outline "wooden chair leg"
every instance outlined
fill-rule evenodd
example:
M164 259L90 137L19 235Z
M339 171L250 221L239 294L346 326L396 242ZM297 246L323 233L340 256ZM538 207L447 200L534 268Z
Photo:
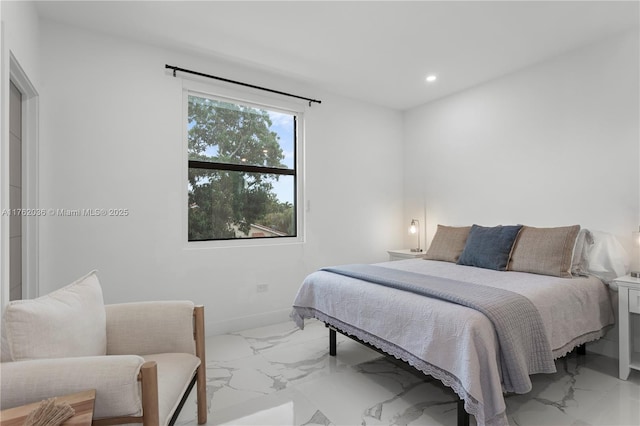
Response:
M198 424L205 424L207 421L207 409L206 386L206 367L205 344L204 317L204 306L195 306L194 311L195 337L196 355L200 360L200 365L197 371L197 398Z
M142 400L143 414L143 426L159 426L159 415L158 392L157 365L155 361L146 361L141 367L140 373L141 375Z

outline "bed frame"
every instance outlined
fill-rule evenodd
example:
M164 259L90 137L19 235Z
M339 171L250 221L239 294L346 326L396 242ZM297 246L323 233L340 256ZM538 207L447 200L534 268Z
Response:
M383 355L388 357L392 356L382 350L368 343L363 341L356 337L348 334L326 323L324 324L329 330L329 356L336 356L337 352L337 332ZM470 415L464 410L464 400L460 398L457 402L457 426L470 426ZM578 355L586 355L586 344L578 345L575 350ZM423 375L424 373L407 363L401 360L398 360L402 365L407 367L411 370L415 371Z

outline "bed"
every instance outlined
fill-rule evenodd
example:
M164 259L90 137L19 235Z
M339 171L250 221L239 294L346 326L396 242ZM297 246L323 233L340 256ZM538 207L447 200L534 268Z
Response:
M496 426L507 425L504 392L527 393L531 388L530 374L554 372L555 367L551 361L568 353L579 346L602 337L614 321L608 289L601 280L593 276L578 276L570 271L580 263L583 250L578 244L579 227L563 227L558 238L558 227L550 235L547 229L518 226L511 230L511 242L504 242L507 258L501 257L501 270L477 266L478 262L466 262L464 252L477 239L472 227L456 228L443 233L440 226L426 257L441 259L437 260L412 259L368 265L353 265L316 271L305 279L294 301L292 317L302 329L306 318L316 318L336 330L402 360L423 373L432 376L453 389L464 403L464 410L475 417L478 425ZM463 294L476 287L487 294L510 295L529 304L537 311L540 333L531 349L523 350L519 341L514 344L517 357L525 358L536 352L546 363L531 362L528 358L520 367L522 375L515 377L504 360L509 339L493 317L481 308L437 295L421 294L422 279L425 287L460 287ZM560 272L554 275L521 271L544 267L546 271L558 272L556 265L550 267L538 252L530 250L532 237L548 259L560 265ZM489 252L502 243L493 242L473 248L474 254ZM563 249L564 254L549 253L551 242ZM530 266L522 266L522 255L533 261ZM383 276L393 284L378 282L377 276ZM394 284L410 282L408 289ZM525 325L536 321L527 319L519 321ZM465 236L453 243L457 233ZM512 311L510 304L500 302ZM442 251L443 238L447 249Z

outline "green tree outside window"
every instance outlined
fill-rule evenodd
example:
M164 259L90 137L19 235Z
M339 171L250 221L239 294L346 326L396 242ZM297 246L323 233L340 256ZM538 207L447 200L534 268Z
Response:
M188 98L188 143L189 165L188 188L188 241L292 236L296 236L295 203L295 144L296 128L294 115L191 95ZM285 154L287 140L292 154L289 159ZM281 123L273 123L275 117Z

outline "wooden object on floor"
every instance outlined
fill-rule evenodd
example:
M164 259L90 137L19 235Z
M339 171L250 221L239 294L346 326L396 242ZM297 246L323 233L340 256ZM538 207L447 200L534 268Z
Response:
M75 411L75 415L62 424L64 426L90 426L92 422L95 398L95 391L94 389L77 393L56 397L57 403L64 402L68 402ZM23 426L28 415L40 405L41 401L29 404L0 411L0 426Z

